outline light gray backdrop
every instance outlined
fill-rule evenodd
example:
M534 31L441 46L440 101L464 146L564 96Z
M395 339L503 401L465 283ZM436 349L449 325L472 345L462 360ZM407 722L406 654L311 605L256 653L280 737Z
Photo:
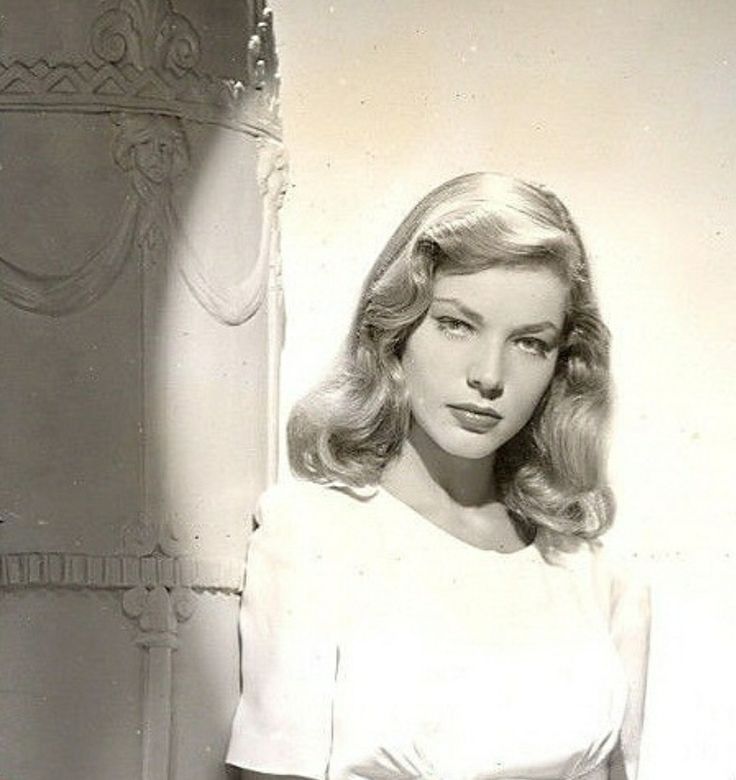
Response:
M736 233L736 5L730 0L648 0L615 2L516 0L274 1L283 80L282 102L286 141L291 155L292 185L283 214L283 241L288 320L282 391L284 412L323 372L346 330L362 278L395 225L421 195L444 179L473 169L499 170L548 184L568 203L589 245L604 312L614 334L618 406L612 463L620 510L611 542L646 560L655 586L653 658L642 780L732 780L736 775L736 674L731 660L736 654L736 482L734 478L736 326L733 244Z

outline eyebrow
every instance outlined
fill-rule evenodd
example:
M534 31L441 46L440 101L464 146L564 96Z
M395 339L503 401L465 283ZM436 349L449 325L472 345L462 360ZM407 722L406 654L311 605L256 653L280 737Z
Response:
M453 298L435 297L433 300L434 303L445 303L454 305L463 315L477 323L481 323L485 320L479 313L463 304L460 300Z
M468 307L459 300L455 298L434 297L433 303L445 303L454 305L464 316L478 324L482 324L484 320L483 316L474 310ZM536 333L548 330L552 330L556 333L562 332L560 328L552 322L548 320L538 322L525 324L514 328L513 334L526 333Z

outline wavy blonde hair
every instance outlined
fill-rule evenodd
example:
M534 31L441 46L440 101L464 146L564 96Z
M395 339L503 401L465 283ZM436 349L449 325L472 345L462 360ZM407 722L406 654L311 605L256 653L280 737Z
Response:
M498 174L471 173L444 183L421 200L399 226L367 276L344 351L330 375L293 408L287 427L290 463L296 475L321 483L337 481L355 487L377 483L386 464L398 455L407 436L411 418L401 362L406 340L427 314L437 274L469 274L492 267L544 267L552 270L568 284L569 294L564 330L553 378L527 426L498 450L494 475L504 503L515 518L562 534L595 538L612 523L614 504L606 479L607 428L610 415L609 332L602 321L591 284L588 259L578 230L562 202L547 188Z

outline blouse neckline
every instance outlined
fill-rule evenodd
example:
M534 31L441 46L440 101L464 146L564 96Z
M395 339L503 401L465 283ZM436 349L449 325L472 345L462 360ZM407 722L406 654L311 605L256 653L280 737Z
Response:
M376 484L374 495L380 497L402 511L402 514L412 521L413 525L423 531L428 538L454 548L465 554L505 563L509 563L537 557L538 550L535 542L539 534L527 545L515 551L509 552L503 552L492 548L488 549L479 547L454 535L449 531L437 525L420 512L394 495L380 484Z

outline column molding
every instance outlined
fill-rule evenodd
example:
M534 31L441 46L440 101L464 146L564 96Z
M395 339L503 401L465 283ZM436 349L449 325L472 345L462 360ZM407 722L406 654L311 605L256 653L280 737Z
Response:
M142 556L128 555L96 555L61 552L21 552L0 555L0 588L50 588L123 590L139 586L153 588L161 586L167 588L183 587L205 591L218 591L237 594L242 590L244 561L237 558L198 557L194 556L171 557L160 554Z
M250 135L281 139L281 125L279 117L279 79L271 10L262 1L253 3L252 34L248 37L246 65L242 78L221 78L199 71L200 37L189 19L175 10L170 0L118 0L115 7L99 15L94 21L89 32L90 56L54 62L47 59L0 61L0 111L31 112L35 111L92 114L136 113L161 115L221 126Z

